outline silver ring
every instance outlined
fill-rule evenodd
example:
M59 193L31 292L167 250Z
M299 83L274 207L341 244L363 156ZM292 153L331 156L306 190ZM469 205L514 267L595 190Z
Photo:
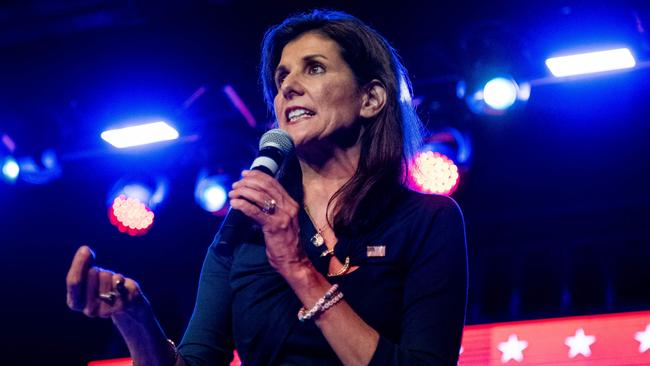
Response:
M272 215L275 211L277 205L275 200L271 199L269 200L265 200L262 208L261 209L262 212L268 215Z
M98 296L101 300L106 302L110 304L111 305L113 304L119 295L117 292L113 291L108 291L110 292L100 293Z

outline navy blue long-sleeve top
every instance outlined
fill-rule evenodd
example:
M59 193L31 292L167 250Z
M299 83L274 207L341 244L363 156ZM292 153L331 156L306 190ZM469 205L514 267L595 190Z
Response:
M328 278L332 284L338 283L349 305L365 322L379 333L380 339L370 365L456 365L463 330L467 292L467 261L464 222L460 209L452 199L442 196L420 194L404 189L397 193L396 206L369 232L354 239L339 238L334 253L342 263L349 255L352 265L360 267L346 275ZM232 350L236 347L244 365L337 365L341 363L316 325L312 321L299 322L296 315L302 304L287 283L268 263L262 235L256 230L243 243L232 248L218 246L218 236L208 250L201 275L195 310L178 350L189 366L227 365L232 358ZM317 270L326 276L330 258L319 256L325 247L317 248L308 240L316 233L305 211L300 212L301 244Z

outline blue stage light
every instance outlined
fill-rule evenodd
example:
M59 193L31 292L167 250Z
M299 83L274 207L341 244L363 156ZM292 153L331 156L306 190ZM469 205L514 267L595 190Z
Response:
M20 172L20 167L14 158L8 155L4 160L2 167L2 171L4 179L9 182L14 183L17 178Z
M517 82L512 77L506 76L498 76L488 80L485 84L477 83L470 86L463 80L459 81L456 87L456 93L458 98L464 99L471 111L480 115L489 115L498 116L505 115L509 110L522 107L529 100L531 91L531 84L526 81Z
M556 77L562 77L602 72L616 70L632 68L636 66L636 62L634 57L628 48L620 48L616 49L592 52L549 58L545 62L552 74Z
M118 148L123 148L148 144L163 141L175 140L179 137L179 133L172 127L164 121L157 122L138 125L123 128L108 130L101 133L101 138Z
M42 153L40 164L31 156L26 156L21 158L18 163L20 167L20 177L22 181L31 184L45 184L60 177L62 173L62 168L59 162L56 152L50 148Z
M226 201L227 196L226 192L224 188L218 185L212 185L204 191L203 197L206 203L206 207L209 211L214 212L220 210L224 205Z
M485 103L491 108L499 111L508 109L510 107L517 101L518 93L518 87L515 80L499 77L491 80L486 83L483 89L483 98Z
M227 181L226 177L222 175L210 176L206 176L205 173L201 173L198 178L195 190L195 201L205 210L212 213L219 214L223 212L227 201L227 191L225 187Z

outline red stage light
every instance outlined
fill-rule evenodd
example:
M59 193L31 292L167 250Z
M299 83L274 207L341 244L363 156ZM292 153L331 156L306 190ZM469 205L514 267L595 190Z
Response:
M416 155L409 173L409 186L413 189L422 193L435 194L450 195L454 192L458 185L460 176L458 167L452 160L443 154L437 152L427 151L423 151Z
M122 194L115 198L109 209L109 216L110 222L122 232L132 236L145 235L153 224L154 214L151 209L137 199L132 197L128 198Z

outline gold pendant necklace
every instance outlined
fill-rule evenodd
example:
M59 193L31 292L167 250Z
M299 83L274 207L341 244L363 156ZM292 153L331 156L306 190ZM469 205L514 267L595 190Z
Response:
M327 224L326 224L321 228L318 227L310 213L309 209L308 209L307 205L304 205L305 211L316 230L316 233L312 236L310 240L313 245L317 247L321 247L324 243L325 245L325 240L322 234L322 233L324 229Z
M308 205L304 205L305 211L316 230L316 232L310 240L313 245L317 247L321 247L326 242L322 234L323 231L327 225L327 222L321 229L317 226L307 206ZM345 260L342 267L338 271L334 272L328 272L327 277L334 277L343 275L347 273L350 267L350 257L348 256ZM320 257L326 257L334 254L334 249L325 248L327 249L321 253Z
M318 247L322 246L325 242L324 238L322 235L320 230L318 230L312 237L310 240L313 245L317 247Z

